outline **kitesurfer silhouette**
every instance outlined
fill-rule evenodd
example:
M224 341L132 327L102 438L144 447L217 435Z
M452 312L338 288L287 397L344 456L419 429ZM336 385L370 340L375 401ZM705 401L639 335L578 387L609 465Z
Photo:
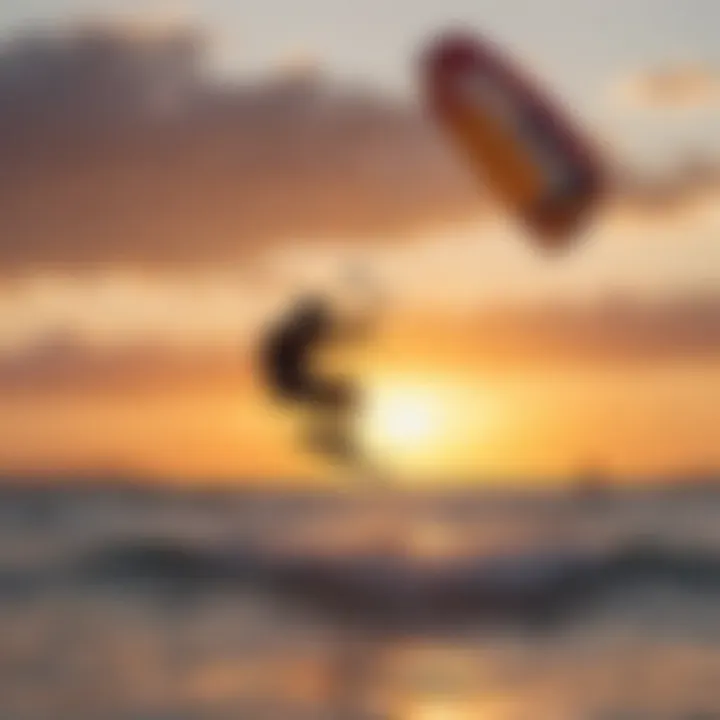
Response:
M370 326L367 318L345 318L338 313L331 299L320 294L308 294L296 300L266 334L263 344L261 362L267 384L277 400L296 409L309 411L310 426L304 439L310 448L347 463L355 464L361 460L361 453L356 442L353 421L359 409L360 399L357 384L348 378L326 376L318 372L315 365L318 352L331 345L365 337Z

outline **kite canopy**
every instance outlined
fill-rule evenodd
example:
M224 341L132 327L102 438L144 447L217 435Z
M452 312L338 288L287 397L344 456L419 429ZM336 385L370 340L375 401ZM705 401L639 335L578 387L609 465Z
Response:
M599 164L590 145L557 107L526 78L491 43L466 34L450 33L433 42L424 55L421 71L424 95L430 111L447 133L477 177L481 179L495 198L523 223L536 243L547 249L561 249L571 245L597 205L601 194L603 179Z

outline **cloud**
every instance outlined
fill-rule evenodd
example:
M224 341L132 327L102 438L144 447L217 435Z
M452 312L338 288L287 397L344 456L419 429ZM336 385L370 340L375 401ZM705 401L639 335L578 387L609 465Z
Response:
M494 307L478 313L452 316L433 315L410 318L397 332L384 356L386 362L413 368L418 363L450 369L456 364L471 372L497 374L512 370L581 369L619 368L622 372L634 366L659 367L680 362L701 365L715 364L720 356L720 296L696 297L688 296L665 301L636 300L609 296L607 300L588 305L566 302Z
M477 190L423 118L400 102L325 78L317 69L294 65L250 83L221 84L205 72L206 42L201 32L187 27L140 32L136 27L93 25L65 32L37 33L11 39L0 49L0 265L6 273L52 266L73 270L105 264L139 266L184 266L248 258L272 245L307 238L376 240L432 222L478 212Z
M473 327L479 343L494 349L497 354L510 359L523 357L562 362L569 360L582 363L643 362L653 364L682 359L698 360L720 357L720 297L689 297L660 301L638 301L617 297L591 307L580 308L571 305L551 307L541 306L532 312L527 310L481 315Z
M457 365L483 369L519 367L530 368L549 365L586 367L616 365L622 367L637 363L652 365L682 361L715 363L720 356L720 296L688 297L659 302L641 301L618 298L588 307L569 304L490 309L480 314L468 313L450 318L442 313L417 312L396 316L378 337L372 351L373 362L386 369L412 370L426 366L449 372ZM0 392L4 398L30 396L46 398L54 393L129 396L217 389L223 396L263 392L257 381L254 356L257 336L239 345L182 346L143 342L112 346L96 346L72 332L60 330L38 339L35 344L0 353Z
M88 269L196 269L233 263L255 268L258 255L288 244L351 243L362 246L402 241L414 232L479 218L485 210L482 193L447 143L414 106L376 92L329 79L315 63L293 62L253 81L222 82L205 71L210 45L202 30L188 25L95 24L64 31L30 33L7 40L0 52L0 275L52 269L74 275ZM692 208L698 194L720 189L718 162L704 178L689 178L684 169L668 180L649 179L619 185L618 208L645 221Z
M625 104L636 107L654 109L700 108L715 107L720 101L720 69L698 65L685 65L669 66L635 74L625 79L613 87L613 95Z
M649 228L659 225L667 229L672 228L672 220L702 221L708 208L714 208L720 200L720 159L714 152L700 152L690 153L682 151L664 169L647 172L634 172L626 170L617 174L611 203L612 209L610 217L615 221L630 218Z
M250 377L251 354L238 352L237 348L211 348L197 349L172 347L161 343L137 343L111 347L94 346L71 331L60 330L38 339L34 344L0 354L0 391L6 400L16 397L30 396L46 398L55 394L70 396L94 396L113 395L126 398L130 392L142 396L181 390L189 391L198 386L207 390L219 384L226 393L232 384L246 385Z

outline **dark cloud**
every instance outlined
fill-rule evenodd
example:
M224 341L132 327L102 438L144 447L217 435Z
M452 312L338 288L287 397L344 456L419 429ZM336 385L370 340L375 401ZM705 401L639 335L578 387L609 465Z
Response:
M201 33L185 29L150 33L113 27L91 26L63 33L37 33L9 40L0 51L0 266L9 271L52 265L73 269L99 264L182 265L242 258L273 243L305 238L361 237L381 240L388 234L432 222L477 213L477 192L434 132L419 115L393 99L329 81L312 69L284 70L252 84L220 84L204 72L205 43Z
M36 32L9 39L0 49L0 272L6 275L50 268L76 273L89 268L113 267L174 268L248 260L271 246L291 242L348 240L363 244L407 237L412 230L476 217L483 210L482 195L441 135L411 104L328 79L314 66L296 65L252 82L222 83L206 72L207 41L194 27L159 30L93 25L62 32ZM720 189L720 163L715 163L712 177L690 178L682 171L676 178L620 182L621 208L658 217L686 207L700 191Z

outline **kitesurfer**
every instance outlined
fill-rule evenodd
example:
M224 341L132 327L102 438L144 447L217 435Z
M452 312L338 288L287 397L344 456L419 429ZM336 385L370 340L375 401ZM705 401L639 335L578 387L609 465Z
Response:
M371 325L368 317L346 317L339 313L331 299L318 294L309 294L296 300L289 309L272 327L265 337L261 360L266 381L277 400L299 411L308 410L310 426L304 439L311 448L353 465L361 460L361 454L356 442L353 422L359 410L360 398L356 383L350 378L327 376L317 371L316 362L318 354L327 347L365 337Z

